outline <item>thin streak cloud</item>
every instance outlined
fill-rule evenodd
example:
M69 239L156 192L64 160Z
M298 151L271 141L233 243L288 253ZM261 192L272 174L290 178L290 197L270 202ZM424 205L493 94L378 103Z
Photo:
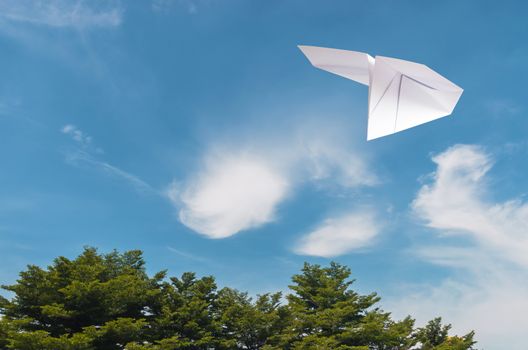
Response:
M70 124L67 124L61 128L61 132L71 137L77 146L74 150L66 152L66 161L71 164L75 165L84 164L94 168L98 169L111 176L119 179L132 186L137 191L141 193L152 194L161 194L150 185L135 175L123 170L120 168L97 158L93 153L99 154L104 153L102 149L94 146L92 137L88 135L77 127Z

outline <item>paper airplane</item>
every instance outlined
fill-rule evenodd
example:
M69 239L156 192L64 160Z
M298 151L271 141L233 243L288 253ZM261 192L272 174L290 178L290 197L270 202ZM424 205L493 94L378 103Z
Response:
M369 86L368 119L368 125L367 140L383 137L451 114L463 91L460 87L453 83L423 64L392 58L380 56L373 57L366 53L328 48L309 46L298 46L313 66Z

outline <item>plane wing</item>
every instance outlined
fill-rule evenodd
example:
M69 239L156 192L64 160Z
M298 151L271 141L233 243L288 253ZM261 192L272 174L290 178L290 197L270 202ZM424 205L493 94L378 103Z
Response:
M360 52L327 48L311 46L298 46L308 59L312 65L318 68L355 81L368 86L370 81L369 66L374 64L374 58L367 54Z

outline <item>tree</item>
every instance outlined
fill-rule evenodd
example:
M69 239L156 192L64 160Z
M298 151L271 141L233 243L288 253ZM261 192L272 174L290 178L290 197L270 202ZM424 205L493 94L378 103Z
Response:
M119 349L119 345L131 341L131 325L140 328L149 317L149 310L155 309L161 295L160 284L166 273L160 272L150 279L146 274L141 252L136 250L130 251L120 254L115 251L107 255L98 254L95 248L86 248L82 254L74 260L61 257L55 259L53 264L45 269L30 264L27 270L20 273L20 277L16 284L1 287L15 294L15 298L10 301L4 299L0 306L0 311L11 328L8 347L18 349L56 349L85 348L85 344L105 344L98 348L111 349ZM103 341L109 337L112 341ZM126 330L119 329L126 326Z
M372 307L381 299L375 294L361 295L350 289L354 281L349 279L351 272L347 267L334 263L327 267L305 263L301 273L292 277L294 284L289 287L294 293L287 296L290 313L288 326L275 345L276 348L288 349L409 349L414 342L411 336L413 329L413 320L409 318L399 322L392 321L389 314Z
M167 348L197 350L202 349L208 349L215 346L217 342L216 335L220 329L212 316L213 306L217 295L216 291L217 287L213 277L204 277L198 280L194 273L186 272L179 278L172 277L169 283L163 284L162 289L161 309L154 315L153 328L153 333L156 339L169 339L164 343L172 345L166 345L163 349Z
M5 349L9 343L8 338L10 325L8 321L4 318L0 318L0 349ZM4 298L0 297L0 304L5 303L7 300Z
M46 268L30 265L23 271L15 284L2 287L15 295L10 299L0 297L0 350L112 350L116 349L139 350L277 350L326 349L349 350L470 350L475 345L473 332L461 337L449 335L450 325L443 326L440 319L435 319L422 328L414 329L414 320L410 317L397 321L376 306L380 299L375 293L362 295L353 290L350 269L332 262L328 267L305 264L301 272L292 278L291 293L283 300L281 293L265 294L252 298L246 293L227 287L218 290L214 277L210 276L198 278L194 273L186 272L179 277L167 277L165 270L148 277L141 251L134 250L120 253L99 254L95 248L85 248L81 255L72 260L62 257L56 259Z
M225 344L231 349L244 349L255 350L260 349L267 343L269 338L282 331L285 311L285 307L280 306L281 293L259 295L255 302L246 294L230 288L225 288L219 291L217 302L219 321L222 326L222 334L224 338L230 340Z
M417 330L414 337L421 345L420 350L464 350L473 349L473 345L477 342L473 341L474 336L474 332L471 332L461 337L448 335L451 328L451 324L446 325L442 325L441 318L436 318L428 322L426 326Z

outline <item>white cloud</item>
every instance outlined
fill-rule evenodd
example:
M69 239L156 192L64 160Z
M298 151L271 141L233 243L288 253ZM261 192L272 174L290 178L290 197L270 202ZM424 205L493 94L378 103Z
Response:
M304 236L297 244L294 250L297 254L325 257L333 257L347 253L357 249L362 248L370 244L379 232L381 228L375 217L375 214L370 210L359 210L342 216L326 219L324 223L311 232Z
M301 130L293 131L281 137L270 138L267 132L260 139L254 135L249 140L243 141L243 136L237 135L237 143L225 142L223 146L212 147L203 155L201 170L188 175L188 180L183 182L175 181L169 188L167 195L179 212L179 218L182 223L197 232L212 238L225 238L246 230L264 225L275 220L278 206L289 194L293 194L296 188L308 183L326 186L338 186L342 189L370 186L378 183L377 177L367 166L364 157L359 156L347 139L339 132L320 125L313 128L305 127Z
M410 313L422 322L439 315L452 324L456 332L463 333L473 329L477 332L478 347L489 349L525 349L523 342L526 331L524 316L528 311L528 258L526 254L528 250L528 205L519 198L503 202L491 201L491 188L489 175L494 159L480 147L472 145L457 145L432 158L438 167L432 175L432 183L422 186L412 205L414 212L429 227L440 233L439 239L456 236L469 237L471 242L420 247L414 251L422 258L432 263L449 268L452 273L450 277L436 285L412 285L403 287L400 293L401 297L394 297L385 304L399 317Z
M427 226L439 230L445 235L467 235L474 239L476 243L499 257L528 267L528 233L526 229L528 225L528 204L519 199L514 199L501 203L494 203L488 200L489 192L485 175L490 169L493 162L490 155L486 154L480 147L467 145L457 145L434 157L433 161L437 164L437 170L433 175L434 182L421 188L413 204L413 208L416 214L425 221Z
M392 311L395 317L404 317L409 314L417 318L418 325L422 325L435 317L441 316L444 321L453 325L453 333L461 335L475 329L478 349L499 349L524 350L526 347L523 341L526 335L525 316L528 309L528 285L522 279L526 280L526 273L519 274L511 273L504 270L499 274L494 274L478 277L467 275L446 279L438 285L421 285L407 286L401 290L401 298L393 298L383 303L385 308Z
M181 202L182 207L178 214L181 222L192 229L211 238L223 238L228 237L246 229L258 227L273 220L275 215L277 205L286 197L289 187L288 179L271 165L264 160L254 156L243 154L241 155L225 155L213 157L208 160L204 170L195 176L195 180L189 183L181 192L175 182L169 189L168 194L170 199L175 203Z
M120 25L122 21L122 12L118 2L114 1L104 2L99 1L65 0L2 0L0 3L0 19L16 23L26 23L34 25L43 25L53 27L73 27L77 28L100 27L114 27Z

